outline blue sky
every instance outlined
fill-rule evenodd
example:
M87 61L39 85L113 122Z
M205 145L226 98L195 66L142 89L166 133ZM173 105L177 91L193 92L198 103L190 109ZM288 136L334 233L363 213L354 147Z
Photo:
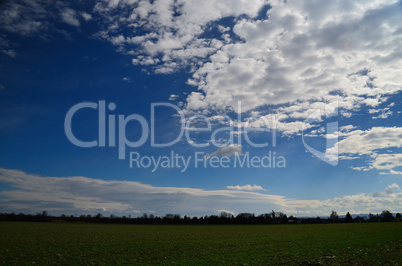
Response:
M127 0L73 1L68 3L18 0L5 2L0 8L0 211L34 213L45 210L52 214L93 214L98 213L136 216L143 213L195 215L218 214L222 211L263 213L274 210L297 216L329 215L332 209L342 213L377 213L385 209L400 213L402 205L401 177L402 167L401 89L402 85L400 48L402 5L400 1L332 1L328 3L312 1L221 0L195 1L149 1ZM97 141L93 147L83 147L73 140L87 143ZM105 131L99 133L104 121ZM103 120L102 104L105 108Z

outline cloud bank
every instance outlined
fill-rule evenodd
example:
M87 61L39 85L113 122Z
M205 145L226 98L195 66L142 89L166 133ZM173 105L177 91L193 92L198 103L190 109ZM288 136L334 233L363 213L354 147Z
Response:
M395 183L385 188L383 192L378 191L371 194L364 193L344 196L323 200L301 200L289 198L284 196L242 191L220 190L209 190L190 188L166 187L158 187L133 181L102 180L84 177L44 177L30 174L17 170L12 170L0 168L0 181L10 185L13 189L0 191L0 207L2 211L34 213L45 210L53 214L72 214L77 213L84 214L101 212L105 214L132 215L149 212L161 215L168 213L179 213L185 215L208 215L213 214L220 210L230 210L235 213L246 212L264 213L275 210L298 216L315 215L327 216L332 210L336 210L340 213L366 213L370 212L377 213L385 209L395 212L399 212L402 205L402 192L399 185Z

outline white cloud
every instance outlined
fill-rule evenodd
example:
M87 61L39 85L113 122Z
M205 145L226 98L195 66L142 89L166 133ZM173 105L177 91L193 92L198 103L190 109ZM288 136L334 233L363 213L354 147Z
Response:
M31 36L35 34L40 31L45 30L49 26L46 20L46 8L47 6L40 1L20 0L15 1L9 1L2 4L2 8L0 10L0 28L6 31L25 36Z
M353 3L345 10L339 2L321 8L312 4L308 10L303 5L309 5L313 1L304 1L302 5L298 0L285 2L273 1L273 6L268 12L270 17L265 20L244 19L235 24L234 31L245 42L227 44L221 49L227 57L234 59L224 63L213 60L203 66L195 72L193 82L206 94L204 99L211 107L222 106L231 106L235 97L246 103L244 108L251 109L266 104L291 103L300 100L325 99L331 91L341 91L348 96L370 95L392 93L400 90L402 80L395 75L399 68L395 63L401 60L401 56L395 57L396 62L385 62L379 59L381 55L398 51L396 38L394 31L401 28L397 23L397 17L401 17L400 6L391 2L386 5L369 6ZM379 98L370 98L361 102L371 106L379 105ZM365 34L364 27L373 26L370 31L373 34ZM379 51L380 43L390 44ZM375 24L372 20L381 20L383 24ZM382 72L383 67L389 69L388 73ZM372 83L373 87L368 87L366 83ZM367 73L362 71L368 67ZM318 16L317 12L324 12Z
M86 12L82 12L80 13L82 17L85 21L93 20L92 19L92 15Z
M152 210L161 215L168 213L183 213L188 215L199 214L212 214L218 209L232 209L235 205L237 212L249 202L258 201L262 204L278 209L280 203L284 200L281 196L257 194L252 192L248 192L221 190L206 190L190 188L156 187L132 181L107 181L82 177L43 177L27 174L21 171L0 169L0 181L8 183L15 189L8 191L1 191L0 208L9 211L23 210L33 212L45 209L52 212L73 212L77 211L91 213L102 211L128 214Z
M189 94L185 107L188 112L193 111L214 115L214 111L236 110L237 100L242 102L243 111L253 110L268 105L274 107L270 110L276 115L286 115L288 120L281 120L277 127L287 135L299 134L306 118L316 106L332 102L337 98L341 115L349 119L361 106L377 107L387 99L383 96L400 91L402 83L400 68L402 57L399 52L399 40L402 36L402 27L399 22L402 16L401 7L397 1L333 1L329 3L318 3L312 0L266 1L260 0L246 1L238 0L178 1L169 0L152 2L122 1L107 1L98 3L95 9L107 21L99 35L116 45L123 51L133 56L133 64L153 67L155 72L167 74L186 67L194 74L188 83L198 89ZM231 16L238 18L227 25L218 24L219 19ZM271 6L266 17L255 18L266 4ZM392 112L385 112L377 118L387 118ZM138 36L142 29L147 33ZM131 12L119 12L115 10L127 10ZM208 34L215 28L214 34Z
M179 95L171 94L169 98L169 101L174 101L178 99L179 97Z
M341 159L352 159L361 158L364 156L369 156L368 166L358 167L353 167L354 170L365 171L372 169L381 170L389 170L396 174L397 173L394 168L402 166L402 154L388 150L392 148L402 148L402 127L374 127L366 131L358 130L352 131L347 133L345 138L339 141L336 146L328 151L329 154L334 154L339 153ZM354 155L359 157L351 157Z
M374 160L371 164L373 169L382 170L391 170L397 167L398 167L402 166L402 154L380 154L376 156Z
M220 214L225 214L223 215L229 216L233 215L234 217L235 213L234 212L226 210L218 210L216 211Z
M210 154L207 154L203 157L207 158L214 157L229 157L235 155L243 155L241 152L242 146L240 145L235 144L232 144L218 148L218 150Z
M0 191L0 208L6 212L33 212L47 210L52 214L71 213L87 214L100 212L124 215L147 212L151 211L157 215L163 215L167 213L179 213L189 215L201 215L212 214L219 210L232 210L228 213L252 212L263 213L272 209L292 215L302 216L311 215L329 215L332 209L341 213L349 211L353 213L378 213L387 208L390 212L399 211L402 204L402 194L399 185L395 183L384 188L384 192L375 192L371 194L360 193L353 195L346 195L324 200L299 200L282 196L264 194L253 192L222 190L207 190L191 188L165 187L157 187L132 181L103 180L84 177L43 177L22 172L18 170L11 170L0 168L0 181L9 184L13 189Z
M79 17L87 21L91 19L92 15L86 12L78 12L70 8L68 1L57 1L51 0L47 1L37 0L16 0L14 1L6 1L1 5L0 12L0 29L2 33L0 36L0 52L4 53L12 57L15 57L17 53L16 51L19 46L18 43L12 43L8 40L10 39L9 33L16 34L25 37L33 37L44 40L49 40L49 36L56 34L60 34L63 36L69 36L69 33L63 29L54 21L55 17L54 13L59 15L58 19L61 21L73 26L79 26L80 22Z
M244 14L254 18L262 6L268 2L264 0L253 0L249 1L239 0L210 0L200 1L192 0L167 1L155 1L151 3L143 1L120 1L98 2L94 10L105 17L105 30L100 32L99 36L112 42L115 37L124 33L126 42L122 45L128 53L138 56L144 56L149 59L161 58L161 62L154 62L156 73L170 73L186 65L191 65L196 68L198 63L217 51L223 45L222 41L215 38L198 38L203 33L209 29L208 24L227 16L238 16ZM136 30L130 35L128 31L120 30L125 28L135 29L145 29L148 33L141 35L136 34ZM171 62L178 62L180 66L172 65ZM116 10L124 11L116 15ZM132 12L123 12L129 8ZM143 63L142 59L134 62Z
M237 190L254 191L265 191L265 189L261 186L257 185L253 185L247 184L248 185L240 186L238 185L234 186L227 186L226 189L233 190Z
M74 10L70 8L65 8L65 9L61 11L62 19L65 23L69 24L69 25L77 27L80 26L80 22L77 16L77 12Z
M357 130L350 132L349 136L339 142L339 154L351 154L366 155L370 155L381 149L398 148L402 148L402 127L374 127L370 129L365 131Z
M388 172L380 172L380 175L402 175L402 171L397 171L391 170Z
M356 129L356 126L350 125L345 125L347 126L343 126L338 129L342 132L349 132L353 130L354 129Z
M389 117L389 116L393 114L393 112L389 110L386 110L384 111L380 114L377 116L373 117L373 119L385 119Z
M398 184L394 183L388 186L387 187L385 190L386 193L388 194L392 194L400 192L400 188Z

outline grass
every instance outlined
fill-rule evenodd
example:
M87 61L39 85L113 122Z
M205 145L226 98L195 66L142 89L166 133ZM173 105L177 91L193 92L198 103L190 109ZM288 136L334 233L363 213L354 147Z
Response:
M277 264L384 264L395 265L402 264L402 223L325 224L299 225L156 225L127 225L48 223L0 222L0 263L5 265L38 264L91 264L95 265L122 264L219 264L240 265Z

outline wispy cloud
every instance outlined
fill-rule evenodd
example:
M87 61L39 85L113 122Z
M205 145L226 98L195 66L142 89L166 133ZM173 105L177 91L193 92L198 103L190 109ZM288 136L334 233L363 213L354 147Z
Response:
M169 101L174 101L178 99L179 97L179 95L171 94L169 98Z
M253 185L247 184L248 185L240 186L239 185L233 186L227 186L226 189L234 190L238 190L253 191L265 191L265 189L261 186L257 185Z
M104 180L84 177L44 177L26 173L18 170L12 170L0 168L0 181L9 184L13 189L0 191L0 208L4 211L20 211L33 213L44 210L59 214L64 213L93 213L100 212L124 215L147 212L151 212L161 215L168 213L180 213L188 215L199 215L212 214L219 210L229 210L234 213L247 212L263 213L273 209L284 212L290 215L328 215L331 210L337 210L339 214L345 212L357 213L380 212L384 209L397 212L402 204L402 192L399 185L395 183L385 188L383 192L375 192L371 194L364 193L337 197L325 200L299 200L277 195L264 194L253 192L222 190L209 190L190 188L166 187L158 187L131 181Z
M46 20L47 15L46 8L49 7L43 1L39 1L33 0L34 1L24 0L18 0L16 1L8 1L3 4L0 10L0 28L6 31L25 36L31 36L36 33L40 31L45 30L49 26Z
M218 148L218 150L210 154L207 154L203 157L207 158L214 157L229 157L235 155L243 155L241 152L242 146L235 144L232 144Z
M55 33L68 36L68 33L60 27L57 22L62 22L75 27L79 27L81 23L81 20L88 21L92 19L92 15L86 12L80 12L69 7L70 3L61 1L49 0L50 1L32 0L17 0L15 1L6 1L1 5L0 14L0 28L3 34L0 35L0 52L4 53L12 57L15 57L17 53L18 44L13 43L9 43L7 34L11 33L26 37L34 37L45 40ZM6 41L8 44L4 45Z

